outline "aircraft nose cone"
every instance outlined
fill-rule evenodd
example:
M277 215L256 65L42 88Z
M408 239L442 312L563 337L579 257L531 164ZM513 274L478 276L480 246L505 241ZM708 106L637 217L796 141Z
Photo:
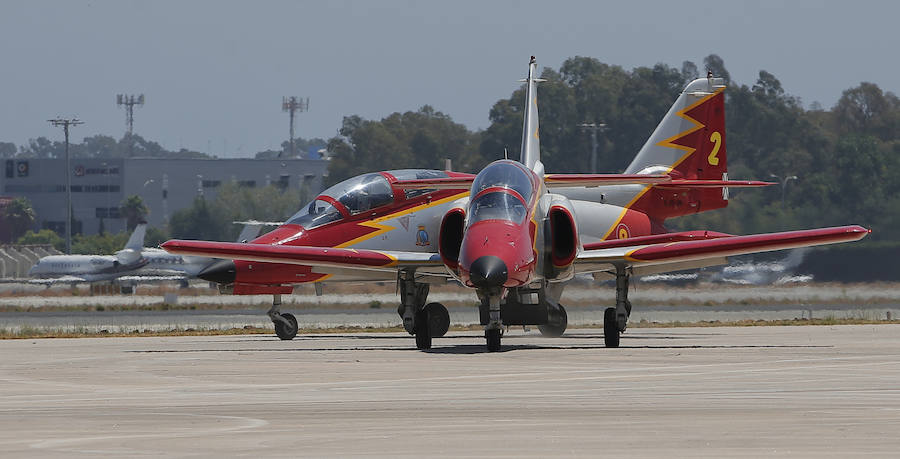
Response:
M206 267L198 273L197 277L210 282L214 282L222 284L229 284L234 282L236 277L236 270L235 263L231 260L219 260Z
M501 258L489 255L477 258L472 264L469 271L471 283L476 287L482 288L502 286L506 281L508 277L508 268Z

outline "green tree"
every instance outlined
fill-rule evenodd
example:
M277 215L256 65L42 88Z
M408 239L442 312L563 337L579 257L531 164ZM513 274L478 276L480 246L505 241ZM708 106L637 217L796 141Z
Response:
M17 148L14 143L6 142L0 142L0 158L11 158L15 156L17 152Z
M29 139L28 145L23 147L20 156L26 158L60 158L64 156L64 142L55 141L51 141L46 137L42 136L35 139ZM70 154L74 153L73 152L70 144Z
M394 113L378 121L368 121L356 116L345 117L340 132L341 136L329 140L328 149L333 155L329 165L328 184L333 184L350 177L371 171L406 168L442 169L444 157L451 159L456 170L477 170L486 163L477 150L479 134L470 132L465 126L453 122L449 116L427 105L414 112Z
M124 247L131 234L128 230L114 234L107 233L103 234L90 235L76 234L72 240L72 254L102 255L107 255L112 254Z
M578 124L604 122L608 129L598 136L599 149L598 172L617 172L625 168L667 110L684 85L685 73L664 64L636 68L629 72L618 66L609 65L588 57L576 57L565 60L558 72L544 68L541 76L547 80L538 87L542 161L550 172L585 172L589 170L591 150L590 135L579 128ZM480 150L483 157L493 159L502 157L504 148L513 159L519 156L523 115L524 91L523 87L513 92L511 96L495 103L490 112L491 125L483 133ZM684 72L691 73L688 65Z
M231 225L228 210L214 201L208 201L199 195L194 201L191 207L174 212L169 221L169 228L173 237L177 238L220 241L229 239L228 229Z
M65 247L65 240L55 232L49 229L43 229L35 233L33 230L29 230L16 241L16 244L25 245L52 245L57 251L64 251Z
M95 158L114 158L123 156L119 144L112 136L98 135L89 137L85 137L82 142L79 156L83 155L84 157Z
M132 195L125 198L120 205L120 212L125 216L127 223L127 229L130 231L134 229L137 224L145 220L147 215L149 214L149 210L139 195Z
M883 92L876 84L864 82L857 87L846 90L834 108L837 131L845 134L854 133L874 135L882 140L892 140L900 138L900 99L891 92Z
M0 238L7 243L11 243L20 237L34 224L35 218L35 213L30 202L25 197L18 197L13 199L4 207L0 211Z
M144 245L147 247L157 247L164 242L170 239L168 232L165 228L148 227L145 236L145 241Z

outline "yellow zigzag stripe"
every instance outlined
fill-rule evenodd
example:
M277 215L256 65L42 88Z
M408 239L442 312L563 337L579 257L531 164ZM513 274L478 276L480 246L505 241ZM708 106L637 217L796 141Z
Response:
M683 138L707 126L686 114L687 112L701 105L713 97L722 92L726 88L719 88L711 94L704 97L679 111L675 114L691 122L695 125L682 132L662 141L657 143L658 146L667 147L678 149L687 152L669 168L668 172L670 172L697 150L693 147L676 144L674 142Z
M666 174L670 173L675 168L697 150L696 148L675 144L674 142L704 127L704 124L689 116L685 113L704 103L721 92L726 88L719 88L711 94L704 97L692 104L676 112L676 115L691 122L694 126L669 138L657 143L658 146L673 148L687 152L669 167ZM648 185L633 198L625 207L617 219L604 235L602 240L606 240L617 226L619 225L627 212L652 186Z
M353 239L336 246L336 248L346 248L386 233L395 229L396 227L384 224L382 222L432 207L448 202L456 200L469 194L467 191L438 200L424 203L420 205L407 209L380 217L373 220L369 220L358 223L358 225L376 229L376 231Z

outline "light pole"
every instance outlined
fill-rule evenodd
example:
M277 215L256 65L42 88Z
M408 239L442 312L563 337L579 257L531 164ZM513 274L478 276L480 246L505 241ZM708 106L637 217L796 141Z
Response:
M592 173L597 173L597 150L598 148L597 131L604 132L607 124L600 122L602 123L584 123L577 125L584 131L590 131L591 135L592 152L591 156L590 171Z
M72 217L71 190L71 171L69 155L69 127L83 124L83 121L73 118L69 119L57 118L48 120L53 126L57 127L62 126L64 131L65 141L65 160L66 168L65 172L66 180L66 219L65 223L66 241L66 254L71 254L71 221Z
M781 177L775 174L770 173L769 176L775 179L780 182L781 186L781 205L783 209L785 205L785 197L786 187L789 181L799 179L799 177L795 175L786 176L782 179Z

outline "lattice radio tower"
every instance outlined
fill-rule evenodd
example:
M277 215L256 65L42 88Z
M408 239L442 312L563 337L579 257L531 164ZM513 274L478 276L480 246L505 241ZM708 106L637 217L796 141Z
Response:
M135 105L142 106L145 102L145 98L143 94L137 96L131 95L117 94L117 105L120 107L125 105L126 113L126 123L128 127L128 131L129 138L133 133L133 113Z
M295 113L308 111L309 107L309 99L308 97L304 100L295 96L283 97L282 108L284 112L288 112L290 116L290 157L296 157L294 138Z

